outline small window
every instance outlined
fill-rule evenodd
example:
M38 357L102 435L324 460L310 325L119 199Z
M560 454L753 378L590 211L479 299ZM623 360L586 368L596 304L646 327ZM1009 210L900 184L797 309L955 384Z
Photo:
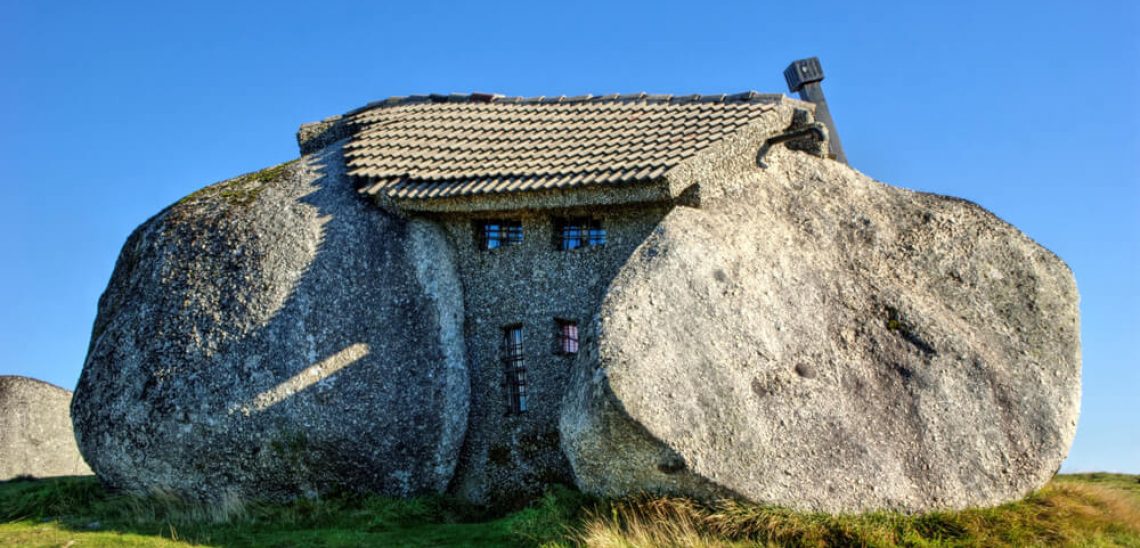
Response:
M509 402L509 411L513 413L521 413L527 411L526 374L523 341L523 325L515 325L504 328L503 337L502 360L505 368Z
M557 330L556 334L557 342L557 349L558 353L568 355L577 354L579 347L579 339L578 326L577 322L562 319L556 320Z
M602 227L601 220L586 218L556 219L555 228L556 245L558 249L566 251L591 246L601 246L606 244L606 230Z
M486 250L497 249L505 246L521 244L523 240L523 229L521 221L499 220L481 221L476 224L476 231L480 249Z

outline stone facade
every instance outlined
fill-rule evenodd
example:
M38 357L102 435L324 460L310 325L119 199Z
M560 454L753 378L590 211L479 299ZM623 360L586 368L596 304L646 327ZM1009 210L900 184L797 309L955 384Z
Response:
M573 483L574 477L562 450L559 423L568 386L576 369L591 368L586 362L597 357L594 323L615 276L674 207L699 207L702 192L716 197L725 192L722 181L737 171L754 169L758 144L788 128L813 127L809 112L799 104L776 104L744 131L689 160L667 177L645 183L454 197L426 200L394 200L378 195L377 207L443 227L452 246L464 292L466 356L471 369L471 408L463 451L451 490L473 501L489 502L525 499L540 492L546 482ZM513 326L522 326L529 405L524 413L511 412L509 398L510 388L503 347L504 329ZM558 249L556 222L577 218L598 220L606 231L606 244L565 251ZM521 244L481 251L476 227L486 221L521 220L524 237ZM581 339L579 352L572 356L556 353L556 331L559 320L575 322ZM827 142L810 139L798 146L821 155ZM307 136L324 123L299 136L303 150L321 142Z
M453 488L473 501L506 500L539 492L545 482L573 482L561 449L558 425L563 395L579 358L594 341L590 327L611 281L631 253L642 242L672 206L661 203L600 208L509 211L498 214L456 215L438 218L455 249L464 290L465 330L468 360L471 365L472 400L469 427ZM503 362L503 330L509 326L523 326L528 405L524 413L511 412L507 370ZM554 225L561 218L584 218L599 220L606 231L606 244L563 251L558 249ZM475 227L485 219L512 219L522 221L524 242L492 250L480 250ZM576 322L581 345L577 354L560 354L557 320Z

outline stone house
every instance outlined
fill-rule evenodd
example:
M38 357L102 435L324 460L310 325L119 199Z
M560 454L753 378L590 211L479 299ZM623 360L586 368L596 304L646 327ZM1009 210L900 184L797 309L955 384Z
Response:
M429 220L443 227L455 251L464 300L463 330L470 373L471 403L467 432L452 489L474 500L498 500L536 491L550 481L572 482L571 470L560 447L559 420L563 398L580 355L591 355L593 320L617 272L672 208L699 207L702 193L723 191L708 187L721 179L700 177L742 152L750 162L766 144L792 140L796 146L817 152L826 149L826 130L812 119L813 104L777 95L749 92L734 95L690 96L627 95L538 98L513 98L479 94L393 98L302 128L297 136L303 154L345 138L344 160L361 193L392 214Z
M1064 262L998 217L965 200L896 188L846 166L822 97L818 62L796 63L784 75L807 102L776 95L653 96L647 94L523 99L478 94L392 98L300 128L300 159L208 186L157 213L128 237L101 302L71 412L80 453L104 483L133 493L164 492L206 501L315 496L344 489L400 496L450 492L478 502L515 505L556 481L602 497L651 492L708 499L730 497L815 511L926 510L997 504L1044 485L1063 459L1075 432L1080 396L1079 317L1075 282Z

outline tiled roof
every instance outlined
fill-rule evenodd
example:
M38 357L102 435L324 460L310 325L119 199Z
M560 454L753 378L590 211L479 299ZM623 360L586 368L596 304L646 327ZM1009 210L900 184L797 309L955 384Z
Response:
M441 198L464 195L561 188L600 184L624 184L657 179L671 168L705 148L741 129L783 100L784 96L747 92L742 94L677 96L639 94L602 96L515 98L477 94L418 96L391 99L370 105L347 114L352 136L344 151L351 175L362 180L361 191L401 199Z

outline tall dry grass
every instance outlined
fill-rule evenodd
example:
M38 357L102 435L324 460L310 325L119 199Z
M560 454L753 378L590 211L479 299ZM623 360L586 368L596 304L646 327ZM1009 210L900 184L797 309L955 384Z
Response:
M887 512L835 516L800 512L728 501L706 506L687 499L645 498L627 502L615 502L593 509L577 532L576 541L590 547L623 547L694 546L698 547L761 546L913 546L936 545L965 546L1057 546L1080 545L1140 546L1140 504L1130 494L1105 486L1056 480L1024 500L994 508L909 515Z

